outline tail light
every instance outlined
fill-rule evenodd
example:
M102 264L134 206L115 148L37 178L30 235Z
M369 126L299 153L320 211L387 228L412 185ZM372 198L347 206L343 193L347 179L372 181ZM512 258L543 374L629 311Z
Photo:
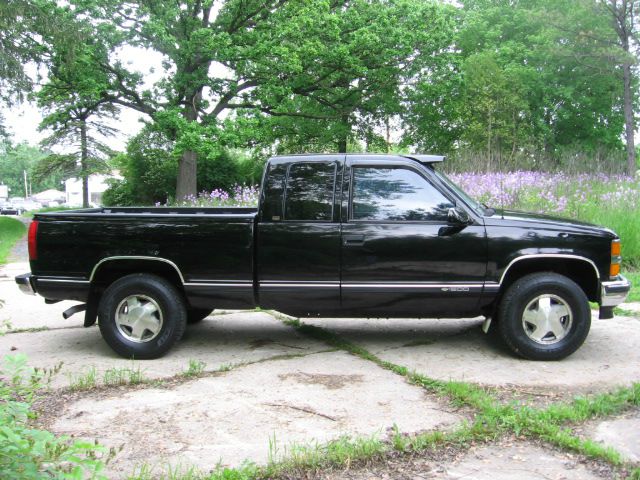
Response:
M37 233L39 221L35 220L30 223L28 234L28 250L30 262L31 261L37 260Z
M611 256L610 273L610 277L616 277L620 273L621 261L622 260L621 253L621 244L619 239L617 239L612 241L611 246Z

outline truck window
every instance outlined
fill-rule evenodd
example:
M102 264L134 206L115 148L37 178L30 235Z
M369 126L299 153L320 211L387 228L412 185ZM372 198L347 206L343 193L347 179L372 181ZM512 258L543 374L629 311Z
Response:
M335 163L323 162L308 162L306 163L295 163L290 166L287 179L285 202L285 219L301 221L332 221L336 167Z
M280 221L283 216L282 208L283 206L283 198L287 168L287 164L277 164L273 165L269 165L266 173L265 182L262 193L262 221Z
M454 206L451 201L443 195L424 178L415 171L405 168L387 168L361 167L355 166L353 170L353 182L351 212L351 220L388 221L447 221L448 209Z

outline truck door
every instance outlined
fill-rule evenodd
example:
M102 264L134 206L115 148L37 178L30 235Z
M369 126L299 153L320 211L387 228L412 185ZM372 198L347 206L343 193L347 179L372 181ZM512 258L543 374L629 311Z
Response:
M481 219L470 225L453 225L449 219L449 209L455 206L456 200L451 193L440 187L427 167L415 162L399 160L382 161L350 156L346 162L343 189L341 249L342 253L342 307L353 314L390 317L459 315L464 312L477 315L476 309L482 292L486 269L487 251L485 229Z
M320 157L287 157L271 160L267 169L263 189L262 207L257 230L257 273L259 305L298 316L330 314L340 308L340 212L339 195L335 196L335 189L341 185L344 155L329 156L324 155Z

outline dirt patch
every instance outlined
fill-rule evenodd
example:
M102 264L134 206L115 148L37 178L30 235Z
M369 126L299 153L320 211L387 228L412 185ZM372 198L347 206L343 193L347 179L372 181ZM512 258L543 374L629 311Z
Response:
M286 380L291 379L299 383L310 385L320 385L330 390L342 389L346 386L361 383L364 379L363 375L355 374L348 375L332 374L312 374L304 372L296 372L279 375L280 380Z

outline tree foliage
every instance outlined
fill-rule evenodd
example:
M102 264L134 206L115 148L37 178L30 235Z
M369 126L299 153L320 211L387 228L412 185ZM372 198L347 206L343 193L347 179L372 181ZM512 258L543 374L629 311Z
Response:
M10 196L19 196L24 197L30 193L25 191L24 173L26 170L28 187L33 193L48 189L60 189L61 185L62 176L56 173L46 177L40 178L36 178L35 172L38 162L48 155L37 148L23 143L16 145L11 145L5 144L4 151L0 147L0 184L8 185L10 189Z
M416 0L178 0L174 2L114 0L12 0L0 6L0 80L5 102L32 85L22 66L28 60L43 62L48 73L35 95L47 115L42 127L53 131L52 142L76 140L82 129L100 133L103 117L115 117L123 107L143 113L149 126L118 161L127 180L117 188L138 201L158 201L228 184L231 179L255 178L255 167L269 154L283 152L413 149L458 155L472 151L484 159L483 169L538 162L559 166L573 151L599 158L627 151L627 171L635 170L633 137L638 107L638 0L465 0L459 3ZM121 59L133 48L142 55L153 52L162 58L161 68L149 77ZM43 163L42 172L73 170L73 149ZM84 159L105 159L110 153L95 142L92 155L85 151ZM157 177L136 167L139 162L158 171ZM168 149L154 161L145 152L160 153L158 147ZM392 145L395 129L403 135L398 145ZM248 152L242 162L236 160L238 150Z

